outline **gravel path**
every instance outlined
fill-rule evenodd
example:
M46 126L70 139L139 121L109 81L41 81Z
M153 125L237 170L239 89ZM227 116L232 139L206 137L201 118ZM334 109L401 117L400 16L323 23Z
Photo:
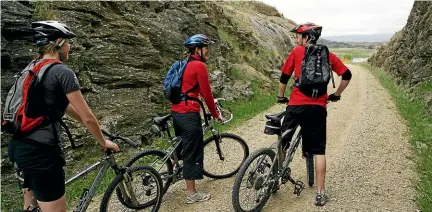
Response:
M349 69L353 72L353 80L343 95L342 100L328 105L327 164L326 191L331 195L331 201L324 207L317 207L313 205L316 187L305 189L299 198L293 195L293 185L288 183L282 186L278 193L272 196L262 211L402 211L407 212L416 210L414 191L411 181L416 179L413 170L413 164L409 158L411 153L408 141L408 132L403 120L397 113L395 106L390 97L375 78L366 69L350 64ZM198 182L197 188L202 191L210 192L213 198L209 201L190 205L185 205L185 185L183 181L171 186L164 198L161 211L233 211L231 200L231 194L234 177L223 180L204 179ZM276 137L263 134L265 121L264 114L275 113L285 109L283 105L276 105L248 121L243 125L231 131L241 136L248 142L251 152L260 147L270 146L275 141ZM292 165L293 177L306 182L305 161L297 154ZM331 87L329 92L335 90Z

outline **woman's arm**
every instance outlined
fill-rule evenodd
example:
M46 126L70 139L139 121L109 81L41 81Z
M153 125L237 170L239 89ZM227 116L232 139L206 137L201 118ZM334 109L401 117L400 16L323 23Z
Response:
M75 109L71 104L69 104L66 111L66 114L72 118L78 121L82 124L84 124L81 118Z

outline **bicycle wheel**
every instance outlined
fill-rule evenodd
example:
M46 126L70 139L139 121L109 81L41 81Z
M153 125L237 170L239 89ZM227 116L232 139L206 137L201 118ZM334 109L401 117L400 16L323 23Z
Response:
M260 211L268 201L273 184L266 181L268 175L273 173L270 169L276 154L272 149L266 148L262 148L257 150L248 157L240 169L235 180L232 193L232 200L234 211L244 212ZM242 195L244 191L246 194ZM248 205L252 203L252 206Z
M126 173L117 175L109 186L104 195L100 207L100 212L113 211L133 211L146 209L148 211L157 212L162 202L163 192L163 188L162 181L158 172L153 167L147 166L137 166L129 169ZM121 199L127 200L126 205L120 202L115 202L116 198L110 199L114 190L122 186L122 190L126 192ZM141 203L141 199L147 197L151 200L144 200L145 203Z
M312 154L312 156L308 155L305 159L306 159L306 163L307 175L308 184L311 188L314 183L314 158Z
M161 176L163 183L163 193L165 194L172 182L172 178L168 176L173 176L173 165L169 159L165 161L163 161L164 157L168 154L165 152L160 150L154 149L149 149L142 152L141 152L130 158L125 164L126 167L138 166L145 165L149 165L153 167L158 171Z
M249 155L249 148L245 141L240 137L236 135L227 133L221 133L218 135L214 135L208 138L204 142L204 168L203 173L205 176L217 179L221 179L230 177L237 173L243 163Z

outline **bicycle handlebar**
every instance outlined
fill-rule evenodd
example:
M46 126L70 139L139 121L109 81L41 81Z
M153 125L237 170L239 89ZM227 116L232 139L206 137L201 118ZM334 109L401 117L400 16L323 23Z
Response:
M216 98L217 102L216 104L215 102L217 112L220 114L222 113L222 111L224 108L220 101L225 101L225 98ZM230 117L220 124L226 124L232 120L233 119L233 115L232 113L227 111L227 114L228 112ZM210 121L213 118L211 114L205 114L205 119L206 121ZM208 126L206 123L205 126ZM225 116L224 118L226 118Z
M141 145L139 143L135 142L128 138L127 138L117 135L112 134L107 131L103 129L102 128L102 133L108 137L111 141L117 140L121 140L133 147L137 148Z

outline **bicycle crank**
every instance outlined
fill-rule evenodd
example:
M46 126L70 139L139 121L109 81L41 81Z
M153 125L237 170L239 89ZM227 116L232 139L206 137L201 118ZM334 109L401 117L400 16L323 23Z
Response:
M289 167L287 168L286 169L282 171L281 180L282 184L284 184L290 180L291 173L291 169Z
M305 187L304 183L300 181L296 181L294 185L294 192L292 192L298 196L300 196L301 192L305 189Z

